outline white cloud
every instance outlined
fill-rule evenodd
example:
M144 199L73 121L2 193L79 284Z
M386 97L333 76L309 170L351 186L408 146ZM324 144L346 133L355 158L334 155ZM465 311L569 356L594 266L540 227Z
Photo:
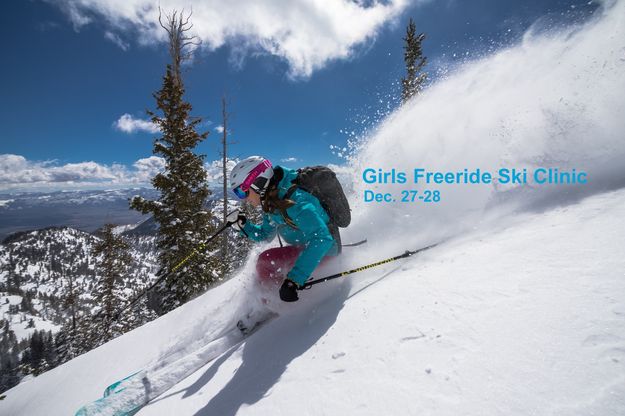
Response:
M284 158L280 160L281 162L288 163L297 162L298 160L297 158L293 157L287 157L289 158Z
M128 133L133 133L137 131L142 131L150 133L156 133L160 131L159 127L153 123L149 120L137 119L133 118L129 113L125 113L113 124L115 128L123 132Z
M214 128L214 130L218 133L223 133L224 129L225 128L221 125L219 125Z
M156 156L138 159L130 166L115 163L110 165L90 161L62 164L55 160L39 161L31 161L20 155L8 154L0 154L0 192L8 191L13 192L71 190L82 189L107 189L137 187L151 187L151 181L154 176L165 169L166 163L163 158ZM222 159L205 162L204 167L207 174L207 180L211 189L221 188L223 179ZM352 169L344 166L330 165L339 175L346 176L353 173ZM227 176L240 159L227 159ZM295 162L299 160L291 156L290 158L281 159L281 162Z
M159 4L164 11L179 10L193 11L192 21L194 33L203 41L202 48L211 51L227 44L231 47L232 59L241 63L247 55L261 53L274 55L287 63L289 67L289 75L294 78L306 78L332 61L352 57L356 48L375 38L382 27L393 22L408 6L411 0L363 1L339 0L313 0L225 2L218 0L161 0ZM158 24L158 8L155 2L144 0L82 0L78 3L73 0L55 0L56 4L66 13L77 29L87 24L96 16L106 21L109 31L120 32L136 36L139 43L150 44L165 41L164 31Z
M222 160L220 159L205 163L205 168L207 175L207 179L210 185L214 187L217 186L222 186L223 180L223 175ZM232 169L239 161L238 159L229 159L226 161L227 177Z
M59 7L66 14L72 23L74 28L74 30L78 31L84 26L92 22L92 18L88 14L86 10L82 9L80 5L73 1L67 0L44 0Z
M48 191L82 189L98 189L121 188L140 186L151 187L151 180L158 172L162 172L165 168L166 163L163 158L155 156L139 159L130 166L115 163L110 165L103 164L92 161L62 164L55 160L39 161L31 161L20 155L8 154L0 154L0 191ZM221 186L223 176L222 161L220 159L205 163L204 167L206 171L209 186L213 188ZM227 164L227 175L237 163L239 159L228 159Z
M88 189L115 186L119 187L130 186L149 186L150 180L156 173L164 168L164 162L162 158L154 156L136 161L132 169L120 164L106 165L91 161L76 163L60 164L56 161L30 161L20 155L6 154L0 154L0 190L31 190Z
M122 49L123 51L127 51L129 48L129 43L125 42L120 36L115 33L110 31L106 31L104 35L104 37L112 42Z
M155 156L151 156L151 157L140 159L133 164L136 169L144 171L155 171L157 172L163 170L165 167L166 162L163 158Z
M140 159L133 164L133 166L135 169L134 176L134 180L140 182L146 183L150 182L153 177L159 172L164 171L166 163L164 158L155 156L151 156L151 157Z

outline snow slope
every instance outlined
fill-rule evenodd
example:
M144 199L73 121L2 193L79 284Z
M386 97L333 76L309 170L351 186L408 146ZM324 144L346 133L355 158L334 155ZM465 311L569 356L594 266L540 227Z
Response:
M213 340L230 333L237 319L251 311L262 312L252 280L253 260L235 278L169 314L68 363L12 389L0 404L0 413L15 415L72 414L82 405L99 398L105 386L139 370L150 369L159 395L139 415L191 414L285 414L588 415L625 415L625 184L625 99L625 1L607 2L589 22L557 32L529 32L520 44L467 64L386 119L377 132L358 146L350 167L354 170L354 221L345 233L344 242L367 236L369 244L346 252L318 275L360 265L445 239L443 244L416 257L313 288L297 304L270 303L279 315L242 343L230 337L208 356L204 353ZM588 170L590 181L586 186L440 186L443 200L437 205L363 204L361 172L367 166L388 170L481 168L554 166ZM375 185L380 191L392 185Z
M575 206L518 218L513 224L487 233L475 233L455 240L411 260L355 278L349 295L336 286L337 294L324 303L279 317L238 347L196 372L146 407L139 415L265 415L274 414L327 415L332 414L391 415L625 415L625 255L625 190L588 199Z
M309 291L300 302L269 323L242 344L238 344L179 383L142 410L140 415L321 414L552 415L625 415L625 255L625 190L590 197L577 205L521 216L505 226L460 237L416 257ZM196 359L196 352L219 332L235 325L228 317L235 317L247 283L244 274L157 320L45 374L14 387L0 405L1 414L36 416L72 414L82 405L101 396L103 389L110 383L147 366L153 360Z

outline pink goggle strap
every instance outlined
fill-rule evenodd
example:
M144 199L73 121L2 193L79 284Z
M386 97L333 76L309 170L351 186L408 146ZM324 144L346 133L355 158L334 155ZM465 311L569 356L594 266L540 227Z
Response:
M258 176L264 172L268 168L272 167L271 163L267 160L265 160L262 162L253 169L241 185L240 187L242 191L247 191L251 186Z

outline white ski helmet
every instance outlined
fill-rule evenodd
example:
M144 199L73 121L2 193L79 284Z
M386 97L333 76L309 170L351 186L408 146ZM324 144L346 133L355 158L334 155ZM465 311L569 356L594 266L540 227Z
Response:
M270 161L260 156L251 156L236 164L230 174L230 178L231 188L239 198L245 198L247 192L250 188L260 195L263 196L274 173Z

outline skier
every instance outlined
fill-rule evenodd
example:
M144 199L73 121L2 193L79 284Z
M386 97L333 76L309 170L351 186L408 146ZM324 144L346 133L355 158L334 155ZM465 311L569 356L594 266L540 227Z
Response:
M279 292L281 299L286 302L293 302L298 300L297 290L301 288L318 265L328 256L337 256L341 250L340 236L337 224L344 227L349 221L349 206L341 188L333 172L323 167L308 168L299 171L279 166L272 166L269 160L259 156L251 156L238 163L233 169L230 176L231 188L237 197L250 203L256 207L261 207L263 212L262 225L252 224L238 209L229 214L227 221L243 235L255 241L269 241L277 235L290 245L269 249L261 254L257 263L257 271L261 280L274 279L282 282ZM314 183L315 192L304 190L302 184L306 181L297 181L303 170L310 173L307 178L317 181L325 181L328 185ZM336 222L326 210L331 205L330 213L339 212L338 217L347 216L346 221L339 218ZM337 202L342 205L335 209Z

